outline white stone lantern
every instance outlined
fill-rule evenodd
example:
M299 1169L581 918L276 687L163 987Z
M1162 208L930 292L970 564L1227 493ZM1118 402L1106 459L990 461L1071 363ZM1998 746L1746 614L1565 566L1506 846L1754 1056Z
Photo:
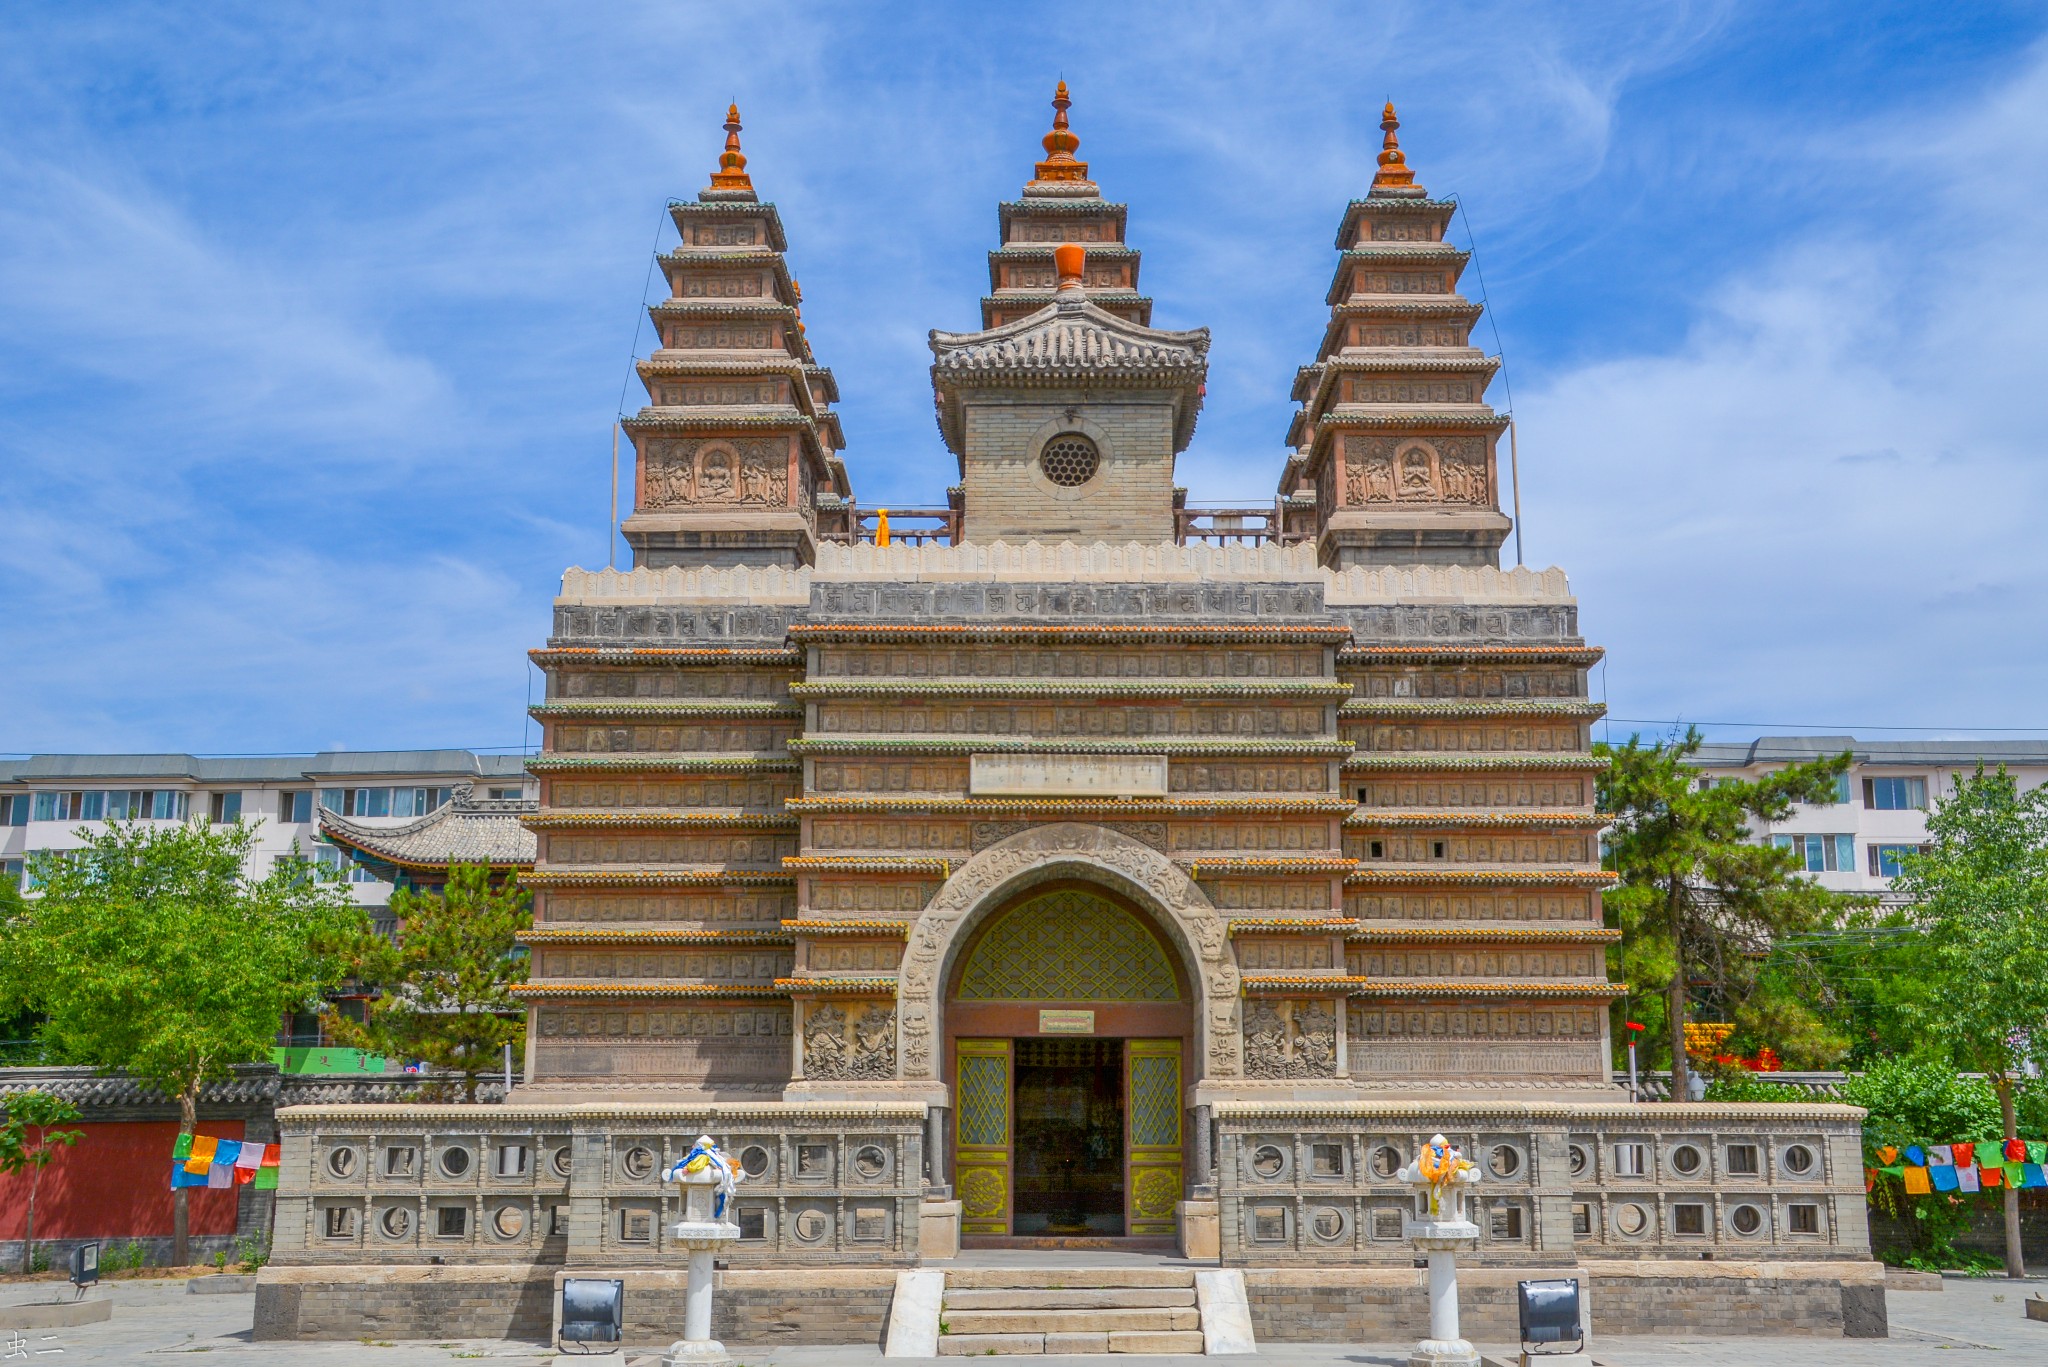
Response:
M673 1241L690 1251L683 1338L670 1345L663 1367L715 1367L732 1362L720 1342L710 1338L715 1251L740 1239L739 1225L732 1221L734 1189L744 1177L736 1162L723 1152L710 1136L700 1136L693 1148L664 1174L664 1180L679 1183L683 1193L683 1218L670 1228Z
M1480 1360L1471 1343L1460 1335L1456 1261L1457 1251L1477 1249L1481 1230L1467 1215L1467 1189L1480 1181L1480 1172L1438 1133L1419 1155L1399 1171L1397 1179L1420 1188L1416 1197L1418 1217L1404 1220L1404 1233L1413 1246L1429 1255L1430 1334L1411 1351L1410 1367L1480 1367Z

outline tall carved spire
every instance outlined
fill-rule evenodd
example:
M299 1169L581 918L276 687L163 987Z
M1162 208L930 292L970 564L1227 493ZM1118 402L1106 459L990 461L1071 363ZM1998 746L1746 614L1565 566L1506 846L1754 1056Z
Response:
M839 398L830 372L818 363L805 333L802 292L789 271L783 227L774 204L759 202L739 148L737 107L728 110L726 147L710 185L692 202L670 202L680 242L658 259L671 294L650 308L657 339L653 353L637 365L649 402L622 425L637 449L634 511L622 527L639 567L811 563L819 536L842 534L850 490L840 453L845 438L830 404Z
M1088 164L1075 158L1080 139L1070 129L1067 114L1071 101L1063 79L1058 82L1052 104L1055 111L1053 127L1041 140L1047 154L1046 160L1035 163L1034 185L1057 183L1087 184L1088 180Z
M742 127L737 107L735 103L730 105L724 126L727 136L724 150L719 159L719 170L711 176L709 191L736 198L742 193L748 198L754 198L754 187L745 170L747 159L742 152L739 135Z
M1397 116L1390 102L1384 112L1385 146L1369 193L1348 205L1336 237L1340 260L1329 292L1330 320L1313 364L1298 371L1293 396L1300 405L1286 440L1294 452L1283 473L1280 492L1292 508L1308 508L1322 561L1333 566L1416 564L1494 566L1511 524L1501 512L1497 441L1509 421L1486 402L1485 392L1500 363L1471 343L1482 308L1458 292L1468 255L1445 240L1457 204L1431 198L1415 181L1396 142Z
M1371 194L1389 193L1422 197L1427 192L1415 184L1414 173L1407 165L1397 137L1399 123L1394 104L1390 100L1385 104L1380 125L1384 132L1382 151L1378 154L1378 168L1372 183Z

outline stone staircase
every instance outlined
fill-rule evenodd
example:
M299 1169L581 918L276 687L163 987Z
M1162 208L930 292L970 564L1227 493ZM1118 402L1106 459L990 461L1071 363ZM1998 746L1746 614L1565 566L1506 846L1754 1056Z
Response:
M938 1351L941 1356L1137 1353L1201 1355L1206 1349L1194 1271L1177 1267L1081 1268L947 1269L941 1306Z

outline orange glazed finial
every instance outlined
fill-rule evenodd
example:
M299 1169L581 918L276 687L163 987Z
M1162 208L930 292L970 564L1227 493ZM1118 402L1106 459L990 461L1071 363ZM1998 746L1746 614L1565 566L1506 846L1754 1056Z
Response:
M1052 105L1056 111L1052 129L1041 141L1048 155L1045 160L1035 163L1035 182L1087 182L1088 165L1073 156L1079 145L1079 137L1071 132L1066 112L1071 104L1066 85L1061 79L1057 85Z
M730 105L724 126L727 133L725 148L719 159L719 170L712 175L710 185L712 190L743 190L750 191L754 188L745 170L747 159L741 152L739 134L742 126L736 103Z
M1414 173L1407 166L1397 138L1399 122L1394 106L1390 99L1385 105L1380 125L1384 131L1383 148L1378 157L1378 169L1371 184L1373 189L1408 189L1414 187Z

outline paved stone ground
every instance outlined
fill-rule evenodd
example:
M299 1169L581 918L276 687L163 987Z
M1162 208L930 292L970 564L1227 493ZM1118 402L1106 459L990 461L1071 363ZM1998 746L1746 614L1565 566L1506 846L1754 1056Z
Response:
M190 1296L183 1282L109 1282L102 1293L115 1300L114 1318L104 1324L24 1334L19 1344L0 1333L0 1364L105 1364L123 1367L168 1367L169 1358L208 1353L207 1361L265 1367L311 1367L343 1363L387 1367L439 1367L468 1359L500 1367L568 1366L578 1360L535 1346L500 1342L449 1342L255 1344L250 1341L253 1294ZM2030 1293L2048 1294L2048 1278L2024 1283L1948 1280L1938 1292L1893 1292L1888 1296L1893 1336L1888 1340L1754 1339L1645 1340L1613 1337L1594 1345L1593 1357L1603 1367L1899 1367L2048 1363L2048 1323L2026 1321L2021 1302ZM1249 1361L1289 1364L1293 1367L1405 1367L1406 1349L1398 1345L1289 1345L1276 1345ZM734 1356L748 1367L880 1367L884 1360L874 1348L789 1347L743 1350ZM1102 1367L1184 1367L1190 1359L1122 1355L1090 1358L1032 1358L1027 1361L1098 1364ZM628 1352L628 1367L659 1367L659 1352ZM31 1298L10 1287L9 1303Z

